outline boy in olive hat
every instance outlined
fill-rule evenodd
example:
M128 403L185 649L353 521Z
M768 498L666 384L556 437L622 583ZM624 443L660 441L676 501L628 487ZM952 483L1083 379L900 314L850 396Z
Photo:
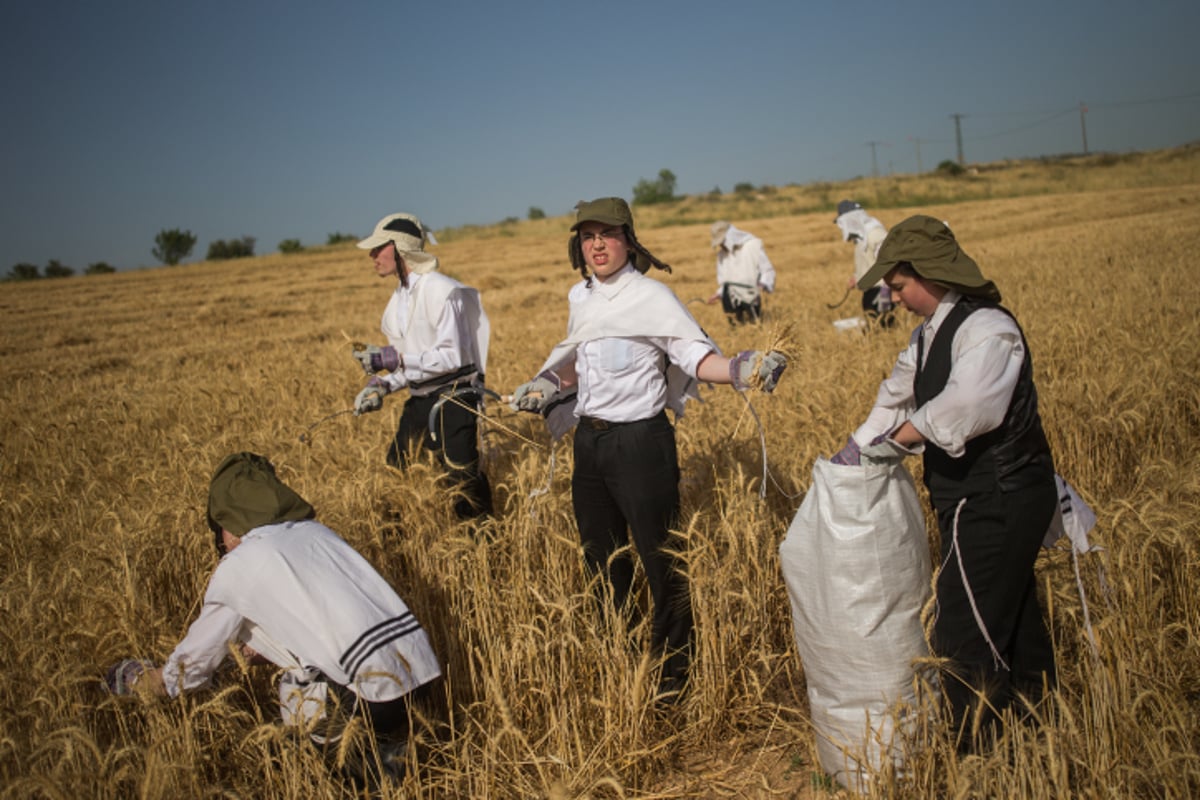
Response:
M936 583L937 611L932 640L934 654L947 659L942 683L961 748L975 746L970 730L987 730L995 720L991 711L1036 704L1056 682L1055 656L1035 590L1034 564L1057 503L1054 462L1041 422L1028 345L1014 316L1000 304L1000 292L959 245L949 226L933 217L917 215L895 226L884 240L875 263L857 284L866 289L883 277L899 302L923 318L887 379L881 384L873 410L831 461L855 466L862 459L898 459L917 452L924 456L924 478L941 533L941 564Z
M220 559L209 580L200 614L160 669L145 661L126 659L108 670L106 687L118 696L141 690L172 697L205 686L236 645L250 661L272 663L282 670L279 685L281 711L285 724L308 726L318 745L336 740L350 715L365 716L381 747L380 756L401 754L408 729L408 696L441 675L441 669L423 627L385 579L355 550L331 530L315 520L314 508L278 478L272 465L264 456L243 452L227 456L216 469L210 485L207 516Z
M643 565L653 603L651 645L663 658L659 702L678 701L687 683L693 643L693 618L684 563L670 551L671 530L679 525L679 471L674 428L665 411L668 406L681 418L685 399L696 394L697 380L771 392L787 365L781 352L743 351L730 360L720 352L668 286L645 275L651 266L669 273L670 267L650 253L636 238L631 210L622 198L610 197L579 203L568 247L570 263L584 278L570 289L567 338L554 348L537 377L515 389L512 408L544 415L556 437L575 425L572 489L573 507L588 568L605 577L618 609L628 601L634 574L632 556L619 552L631 538Z

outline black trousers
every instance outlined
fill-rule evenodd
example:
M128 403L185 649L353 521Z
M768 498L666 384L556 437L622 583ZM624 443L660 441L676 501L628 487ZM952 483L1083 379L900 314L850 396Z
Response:
M969 731L975 724L986 730L995 720L995 712L979 704L980 691L997 713L1004 710L1020 695L1035 703L1041 699L1043 683L1052 688L1057 683L1053 647L1038 600L1034 564L1057 502L1057 491L1052 477L1031 487L1006 494L997 487L967 495L957 523L957 550L950 554L955 545L955 502L935 502L940 532L943 566L936 582L937 610L932 643L934 654L951 660L943 676L943 689L963 748L971 747ZM972 610L972 597L990 640L1007 666L998 664ZM970 596L961 578L965 570Z
M447 400L441 406L434 421L437 437L435 442L429 428L430 414L443 393L436 393L423 397L410 396L404 406L398 428L387 454L387 464L402 469L406 467L408 449L418 441L423 448L434 453L437 459L445 468L451 481L463 493L455 500L454 509L460 520L490 515L492 511L490 486L487 478L480 468L477 432L477 416L464 406L474 409L480 399L476 393L463 394ZM453 391L450 386L445 392Z
M725 284L722 288L722 307L725 313L732 316L739 323L748 321L757 323L761 318L761 294L758 295L752 303L745 303L736 299L731 296L731 284Z
M646 575L653 605L650 642L656 653L665 654L661 686L662 691L679 691L686 682L693 646L693 619L685 563L668 551L671 528L677 525L679 514L679 471L674 430L663 411L652 418L597 430L586 418L578 424L574 440L575 469L572 479L573 505L588 569L606 576L617 609L628 601L635 568L630 554L613 555L632 539Z

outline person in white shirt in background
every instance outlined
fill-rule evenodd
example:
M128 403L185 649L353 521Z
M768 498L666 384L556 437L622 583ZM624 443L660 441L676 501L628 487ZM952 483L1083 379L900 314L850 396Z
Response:
M1034 565L1058 501L1054 462L1041 421L1031 359L1023 332L1012 314L1000 304L1000 292L961 248L946 223L920 214L895 225L882 244L876 263L857 284L864 289L884 277L898 301L923 319L880 388L872 411L831 462L853 466L870 459L901 459L909 454L923 453L924 477L940 532L941 554L935 589L937 604L931 643L934 654L947 660L941 681L961 750L985 746L999 714L1009 707L1023 715L1057 685L1054 652L1038 599Z
M880 246L887 234L887 228L876 218L867 214L859 203L846 199L837 204L837 215L834 221L841 231L844 241L854 245L854 270L847 283L848 290L856 287L875 262ZM884 281L880 280L863 290L862 309L867 318L883 327L892 327L895 323L891 294Z
M387 464L405 469L409 448L419 443L445 467L452 483L459 491L453 507L460 520L485 517L492 513L491 487L480 465L476 412L483 398L472 388L483 385L491 329L477 291L439 272L439 259L424 250L426 241L436 243L417 216L399 212L381 219L370 236L357 243L359 248L368 250L378 277L397 277L398 284L383 314L381 328L390 343L385 347L369 346L352 352L371 379L355 399L355 415L380 410L385 396L406 388L409 392L396 433L387 453Z
M772 293L775 287L776 277L775 269L767 256L761 239L732 225L727 221L722 220L713 223L710 229L710 244L717 253L717 291L705 301L712 305L719 300L731 323L758 322L762 319L762 292Z
M512 407L540 414L571 413L577 426L574 438L573 508L589 570L607 577L600 593L611 593L615 608L625 607L635 571L631 556L612 556L632 539L646 574L653 605L651 648L664 657L657 700L661 705L679 701L686 687L693 650L693 620L688 582L683 562L671 554L670 530L678 524L680 478L674 429L664 410L668 406L681 417L686 396L695 396L697 380L772 391L787 363L779 352L744 351L731 359L722 356L669 287L646 276L649 267L671 271L636 239L631 211L623 199L611 197L579 203L568 249L571 265L584 278L569 290L570 312L566 339L553 349L537 378L516 388Z
M220 559L209 580L200 614L160 669L143 660L125 659L107 671L106 685L113 694L126 695L137 691L171 697L208 686L219 666L237 647L250 663L271 663L282 670L279 682L280 709L285 724L305 726L318 746L337 742L349 718L364 717L374 734L377 754L363 754L367 768L379 758L401 770L409 731L409 701L414 692L440 677L442 670L425 631L395 590L361 555L329 528L316 521L314 508L279 479L269 459L244 451L224 458L210 483L207 517Z

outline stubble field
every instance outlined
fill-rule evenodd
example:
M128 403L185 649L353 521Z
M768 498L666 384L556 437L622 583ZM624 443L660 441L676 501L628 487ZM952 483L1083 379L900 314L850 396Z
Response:
M688 306L726 353L763 345L786 328L791 364L775 395L751 397L766 438L766 497L758 426L736 391L712 386L678 423L684 512L680 541L689 563L699 640L693 690L679 710L660 715L650 702L654 672L622 630L602 622L591 603L570 506L570 446L551 446L538 421L489 403L483 439L498 515L480 531L456 523L437 470L422 464L401 475L383 464L403 398L390 397L381 414L332 417L301 435L328 415L350 408L363 379L348 341L381 342L377 321L394 284L376 279L365 255L353 247L0 287L0 414L0 798L310 798L346 796L317 755L294 742L276 723L270 668L229 665L213 688L176 702L108 699L98 688L103 666L129 654L163 660L192 621L215 557L202 513L211 469L230 451L265 453L326 523L363 552L394 584L428 629L446 668L438 703L426 704L418 759L393 797L811 797L833 792L816 779L815 749L776 550L808 486L813 459L833 453L862 418L914 322L868 336L835 331L832 321L854 313L856 298L830 311L843 291L852 256L825 211L732 221L762 237L780 275L764 327L730 328L717 306ZM1093 540L1106 549L1081 562L1098 656L1086 642L1076 577L1067 552L1047 551L1038 563L1060 661L1061 689L1041 728L1017 728L993 754L958 758L933 728L904 780L884 775L874 793L908 797L1193 797L1200 789L1200 323L1200 181L878 210L885 225L920 211L946 219L1021 320L1032 349L1043 415L1058 467L1099 515ZM487 384L504 394L531 376L566 329L566 218L517 236L455 237L435 249L446 273L480 289L493 329ZM661 278L685 301L711 294L714 275L706 222L639 228L639 239L675 269Z

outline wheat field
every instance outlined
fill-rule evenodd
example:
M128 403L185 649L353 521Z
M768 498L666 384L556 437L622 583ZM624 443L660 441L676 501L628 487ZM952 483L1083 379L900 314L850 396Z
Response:
M784 331L791 364L774 396L752 396L754 415L730 387L709 387L678 424L683 506L680 540L691 574L698 638L693 690L678 710L655 712L653 665L592 604L570 507L570 445L553 447L537 419L489 402L482 446L498 513L481 531L456 522L436 468L421 462L402 475L383 464L402 398L363 418L344 414L364 380L348 342L381 342L377 321L393 284L376 279L364 253L351 247L0 287L3 423L0 449L0 798L336 798L352 791L277 724L271 669L229 662L213 688L176 701L112 699L99 690L103 667L124 656L164 659L192 621L215 557L203 515L210 470L229 452L249 449L271 457L283 478L393 583L430 632L447 677L421 710L420 740L403 783L386 787L385 797L522 798L830 797L846 793L820 777L777 550L809 482L813 459L833 453L865 415L914 322L870 335L835 331L832 321L855 313L856 297L834 310L852 263L827 210L754 216L752 205L722 214L763 238L780 277L762 327L730 328L717 306L688 306L726 353L763 346ZM946 219L1021 320L1033 352L1043 417L1059 469L1098 513L1093 541L1105 549L1080 561L1096 650L1089 645L1073 564L1067 551L1046 551L1038 561L1060 665L1061 687L1040 728L1014 727L991 753L959 757L935 725L923 732L904 776L881 775L870 790L878 797L1195 797L1200 793L1200 292L1193 259L1200 250L1200 177L1193 159L1166 178L1066 190L1053 182L1027 196L868 208L890 226L916 211ZM448 236L436 250L446 273L480 289L493 331L487 384L504 394L531 376L567 326L566 217L504 233ZM699 204L661 223L637 210L640 240L675 269L660 277L686 302L712 293L714 269L706 228L720 210Z

